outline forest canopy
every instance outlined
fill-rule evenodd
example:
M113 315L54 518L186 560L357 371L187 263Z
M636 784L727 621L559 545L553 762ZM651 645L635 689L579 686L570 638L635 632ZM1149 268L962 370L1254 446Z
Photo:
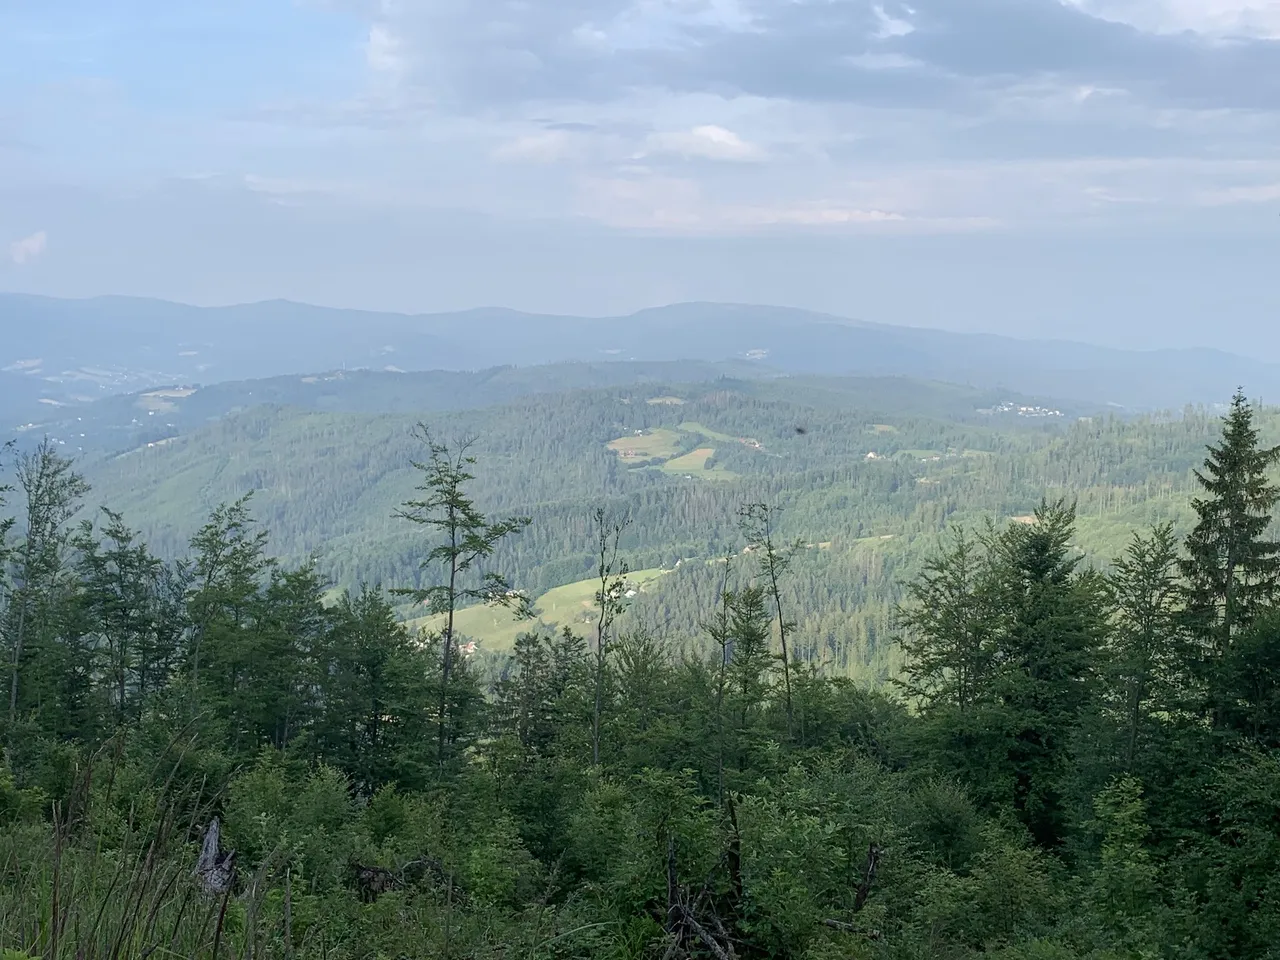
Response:
M505 466L424 426L414 445L413 485L396 518L409 562L381 585L332 583L319 557L275 557L251 496L216 505L180 551L151 545L113 509L84 517L90 487L77 464L51 442L14 452L0 533L6 684L0 802L0 947L28 957L393 957L1036 958L1260 958L1273 956L1280 929L1280 544L1271 538L1279 450L1262 442L1258 412L1238 394L1194 470L1181 531L1162 517L1101 563L1080 549L1080 500L1062 495L1073 483L1070 446L1133 440L1120 426L1085 427L1037 453L1061 480L1042 488L1036 510L1015 520L956 515L944 543L908 572L880 621L900 665L877 684L855 681L806 647L804 567L810 544L788 527L767 482L753 500L711 495L702 509L722 511L697 576L675 632L626 614L632 531L643 519L624 498L578 508L584 572L595 584L589 625L549 631L532 620L504 657L475 656L455 624L460 609L483 602L525 617L534 585L522 578L520 544L538 540L538 520L477 497ZM405 623L407 605L432 616L426 632Z

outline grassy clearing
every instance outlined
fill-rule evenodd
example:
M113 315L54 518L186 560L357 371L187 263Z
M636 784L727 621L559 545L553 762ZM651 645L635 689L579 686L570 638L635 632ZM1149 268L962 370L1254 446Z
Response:
M705 470L707 461L715 454L714 448L702 447L682 456L670 460L664 467L666 471L685 473Z
M624 463L633 463L656 458L671 458L679 452L682 437L677 431L665 428L656 428L637 435L621 437L607 443L608 448L616 452Z
M593 624L597 613L594 598L599 583L592 578L551 589L535 600L535 619L519 621L506 609L481 605L466 608L455 613L455 631L461 637L474 640L487 652L510 652L519 636L541 625L550 629L558 629L566 625L583 632ZM650 569L631 573L627 579L640 591L670 571L659 569ZM409 620L409 626L430 631L443 629L445 619L442 615Z
M869 432L879 435L894 434L900 432L896 426L885 424L871 424L868 428Z
M721 467L706 468L707 461L715 454L714 448L703 447L669 461L661 467L662 471L669 474L681 476L690 476L696 479L704 479L724 481L737 479L738 475Z
M740 442L740 439L714 430L699 422L687 421L679 424L679 429L684 432L696 434L711 440L715 440L724 443Z
M687 402L680 397L670 396L661 396L649 399L646 402L651 405L661 405L678 406L683 405Z

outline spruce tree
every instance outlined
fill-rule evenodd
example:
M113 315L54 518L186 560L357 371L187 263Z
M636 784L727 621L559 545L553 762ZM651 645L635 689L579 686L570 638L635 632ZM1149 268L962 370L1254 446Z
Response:
M920 576L906 586L909 603L896 610L896 621L902 632L900 642L907 659L899 686L926 711L954 710L962 714L972 711L989 693L989 682L999 615L988 547L962 530L956 533L950 545L926 563Z
M1186 587L1186 620L1193 635L1205 648L1211 663L1218 663L1229 650L1238 631L1249 624L1273 600L1280 585L1280 543L1267 537L1272 521L1272 511L1280 499L1280 489L1268 479L1267 472L1280 458L1280 447L1261 447L1252 407L1238 390L1224 419L1221 443L1209 447L1203 469L1194 474L1205 495L1191 501L1198 521L1185 543L1187 554L1180 564Z
M63 618L66 608L59 603L61 596L75 587L66 583L67 546L73 534L68 525L90 488L75 468L72 460L62 455L53 441L46 437L35 450L17 455L14 471L25 502L20 543L11 555L10 594L3 625L10 668L8 720L11 736L21 708L33 709L47 699L37 689L30 698L23 694L24 673L29 667L34 678L55 689L65 686L66 677L52 677L51 672L69 649ZM64 661L61 668L71 667Z
M1180 669L1184 661L1176 621L1179 614L1180 587L1177 575L1177 543L1171 523L1154 527L1147 536L1135 533L1125 554L1114 561L1109 583L1114 609L1106 676L1112 710L1120 730L1119 754L1122 770L1131 775L1137 768L1139 757L1149 738L1151 714L1157 712L1167 717L1176 713L1182 697Z
M531 523L528 517L511 517L492 523L480 512L467 492L467 484L475 478L469 470L477 461L469 452L475 441L470 438L450 446L433 438L425 425L419 423L414 435L428 450L428 460L412 463L423 479L416 489L422 496L405 502L395 516L432 531L437 542L427 551L420 565L429 578L439 577L439 582L422 587L394 591L426 606L429 614L444 617L444 627L440 634L441 660L437 730L437 761L442 771L451 737L450 685L455 669L455 622L458 609L470 603L486 603L511 609L520 617L532 616L531 606L524 594L513 589L506 577L492 571L475 572L476 565L490 558L501 541L522 531Z

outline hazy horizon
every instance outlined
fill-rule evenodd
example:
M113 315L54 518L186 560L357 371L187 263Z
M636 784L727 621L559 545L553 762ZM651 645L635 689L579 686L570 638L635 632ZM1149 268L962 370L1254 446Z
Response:
M8 5L0 26L0 289L68 297L119 294L207 305L281 298L330 306L421 313L494 305L533 312L609 316L676 301L774 303L889 324L1075 340L1121 347L1220 346L1248 338L1251 352L1280 359L1279 292L1269 279L1280 244L1280 15L1274 5L1240 0L1017 0L803 3L768 0L576 0L549 11L500 5L332 0L108 5Z

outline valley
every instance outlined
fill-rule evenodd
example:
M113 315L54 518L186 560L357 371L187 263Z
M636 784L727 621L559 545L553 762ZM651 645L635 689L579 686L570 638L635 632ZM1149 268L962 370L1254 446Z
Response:
M429 546L394 513L414 492L413 460L423 453L410 434L418 421L447 442L475 436L474 494L486 515L531 517L529 530L501 546L494 562L536 599L547 628L566 624L558 597L586 593L593 568L589 514L599 504L632 520L621 549L632 569L671 572L646 584L623 615L621 627L652 631L674 647L703 643L695 608L718 588L710 561L743 548L735 512L747 501L776 505L780 536L826 547L802 551L784 587L789 602L803 610L795 638L806 659L839 674L883 681L899 669L892 613L902 588L948 528L1028 515L1044 495L1079 501L1078 547L1103 566L1122 551L1131 533L1161 519L1186 524L1193 469L1217 420L1211 412L1119 418L1094 405L1052 402L1060 417L1021 416L1020 409L1046 407L1045 400L909 378L735 377L717 364L568 365L460 373L335 373L143 392L96 403L74 420L50 421L43 427L75 449L93 491L87 501L120 511L165 559L186 557L190 539L214 509L252 492L251 513L287 564L313 560L324 577L338 588L421 586L419 564ZM504 655L523 627L490 610L465 611L460 628L484 654ZM399 615L421 623L407 606ZM1266 430L1280 426L1268 412Z

